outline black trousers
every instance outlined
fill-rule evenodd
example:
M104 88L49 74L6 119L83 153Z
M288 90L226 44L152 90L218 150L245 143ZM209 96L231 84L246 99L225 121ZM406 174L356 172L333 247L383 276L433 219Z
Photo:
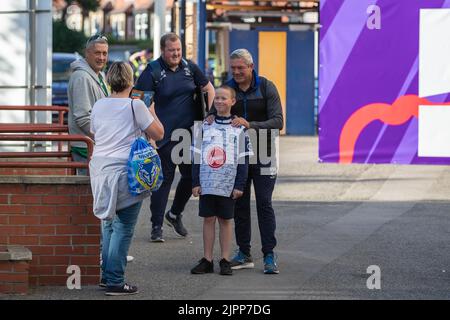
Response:
M262 246L262 251L264 255L272 253L277 243L275 236L276 223L274 211L272 205L272 195L276 180L276 175L261 175L261 168L269 166L257 164L251 164L249 167L249 173L243 196L237 200L235 208L235 231L236 241L239 248L244 254L249 255L251 247L251 218L250 205L251 183L253 181L256 201L258 222Z
M165 212L171 187L174 177L177 165L181 174L181 178L177 186L174 200L171 208L171 212L176 215L181 214L184 210L185 206L192 194L192 168L191 164L180 164L178 165L174 164L171 158L171 154L172 150L178 142L176 141L172 141L157 150L160 157L164 179L162 185L157 191L152 193L151 198L150 211L151 209L151 221L153 226L162 226Z

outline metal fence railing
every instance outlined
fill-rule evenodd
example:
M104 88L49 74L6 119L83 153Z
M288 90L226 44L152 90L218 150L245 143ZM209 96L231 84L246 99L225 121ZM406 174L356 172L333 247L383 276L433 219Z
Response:
M81 135L74 135L68 134L68 126L64 124L64 113L68 112L68 107L52 106L0 106L0 110L49 111L58 112L58 123L0 123L0 141L54 141L58 142L58 151L41 151L37 152L31 151L20 151L10 152L0 151L0 159L9 159L6 161L0 161L0 168L67 168L72 169L70 173L75 174L77 168L84 168L88 169L88 162L80 162L73 161L69 144L67 150L63 150L62 142L80 141L85 143L88 150L88 161L92 155L94 143L89 137ZM59 161L48 161L53 158Z

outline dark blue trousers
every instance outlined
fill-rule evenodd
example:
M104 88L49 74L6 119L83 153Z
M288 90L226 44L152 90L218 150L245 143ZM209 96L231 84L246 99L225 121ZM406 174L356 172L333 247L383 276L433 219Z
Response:
M249 255L251 247L251 218L250 205L251 183L253 181L256 201L258 222L262 246L262 251L264 255L272 253L277 243L275 236L276 223L274 211L272 205L272 195L276 180L276 175L261 175L261 168L266 167L259 164L251 164L249 167L249 174L243 196L237 200L235 207L235 233L237 245L243 253Z
M152 193L151 198L151 203L150 205L152 226L162 226L165 212L171 187L174 177L177 165L172 162L171 155L172 150L178 142L172 141L157 150L160 157L164 179L162 185L157 191ZM171 212L176 215L181 214L184 210L185 206L192 194L192 168L191 164L180 164L178 165L181 176L181 178L177 186L174 200L171 208Z

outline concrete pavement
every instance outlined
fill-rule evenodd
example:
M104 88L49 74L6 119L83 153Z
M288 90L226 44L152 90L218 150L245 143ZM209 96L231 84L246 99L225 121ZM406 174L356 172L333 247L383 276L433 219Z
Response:
M197 216L198 200L190 200L184 215L185 225L191 234L185 239L179 239L166 227L164 231L165 243L149 243L149 202L143 205L130 253L136 260L127 266L127 281L139 286L140 294L128 297L106 298L98 287L83 287L80 291L57 287L39 287L26 297L7 297L11 299L230 299L236 300L259 299L450 299L450 214L450 169L445 166L360 165L321 164L317 162L318 137L281 137L280 142L280 170L273 202L277 217L277 232L280 275L266 275L262 274L262 258L254 202L252 210L253 226L252 240L256 269L236 271L230 278L218 275L218 258L215 262L216 274L190 275L190 269L202 255L201 219ZM369 290L365 284L369 276L366 269L372 265L380 266L381 273L381 290ZM216 241L216 257L219 258L218 241Z

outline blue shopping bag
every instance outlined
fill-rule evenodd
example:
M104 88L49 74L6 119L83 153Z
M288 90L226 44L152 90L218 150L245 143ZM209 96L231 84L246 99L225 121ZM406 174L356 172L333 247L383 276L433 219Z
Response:
M131 194L138 195L148 190L155 191L159 189L163 181L163 174L161 168L161 162L158 154L155 148L146 141L143 137L138 137L132 145L128 161L128 180L129 190Z
M163 175L160 158L155 148L143 137L137 137L132 145L127 165L127 172L129 192L133 195L138 195L146 191L157 191L163 182ZM133 117L135 117L132 103L131 105L133 112Z

